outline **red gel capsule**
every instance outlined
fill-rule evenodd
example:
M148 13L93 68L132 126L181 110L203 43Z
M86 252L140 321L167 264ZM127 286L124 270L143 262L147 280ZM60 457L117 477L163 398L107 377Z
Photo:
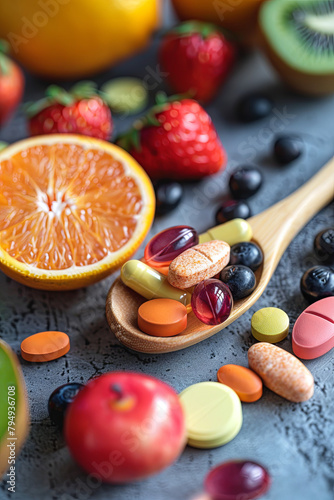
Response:
M204 486L206 491L213 500L238 500L242 498L242 500L249 500L257 498L267 492L271 485L271 478L267 470L258 463L250 461L230 461L219 465L210 471L205 480Z
M159 233L150 240L146 246L144 253L146 262L152 267L168 266L177 256L186 250L198 244L198 234L194 228L187 226L174 226Z
M216 279L208 279L202 281L196 286L192 295L191 304L194 313L201 322L210 325L217 325L222 323L229 317L233 304L233 300L231 292L227 285Z

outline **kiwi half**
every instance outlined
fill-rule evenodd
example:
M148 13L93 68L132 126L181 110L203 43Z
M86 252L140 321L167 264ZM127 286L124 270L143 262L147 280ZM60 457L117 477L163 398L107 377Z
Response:
M20 449L24 442L28 434L29 428L29 413L25 382L22 373L17 357L8 344L0 339L0 479L5 472L11 467L15 467L15 462ZM13 463L14 453L16 458ZM8 423L13 421L13 425Z
M313 94L326 94L334 92L334 0L269 0L262 5L259 15L260 29L266 51L272 63L283 79L291 86L302 93Z

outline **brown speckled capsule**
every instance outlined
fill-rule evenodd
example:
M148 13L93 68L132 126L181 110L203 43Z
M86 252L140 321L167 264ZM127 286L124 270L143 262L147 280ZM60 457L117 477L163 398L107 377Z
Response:
M292 402L302 402L311 398L314 391L314 380L310 371L296 357L284 350L274 345L264 342L252 345L248 351L248 357L249 367L257 373L262 379L265 385L274 392Z
M212 277L219 273L228 263L230 258L230 247L226 242L217 240L208 242L197 245L185 251L175 258L170 264L167 278L169 283L173 286L182 289L189 288L204 280Z

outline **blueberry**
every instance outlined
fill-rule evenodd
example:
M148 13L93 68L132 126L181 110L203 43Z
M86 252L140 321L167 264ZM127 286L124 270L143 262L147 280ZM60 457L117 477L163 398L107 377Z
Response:
M246 297L252 293L255 288L256 284L256 279L254 274L252 270L246 266L240 265L232 265L234 266L229 266L223 269L220 274L220 278L229 288L232 294L234 300L238 300L242 298Z
M227 221L231 220L235 218L239 218L246 219L251 216L251 211L249 205L244 201L229 200L224 202L223 202L216 213L215 219L217 224L221 224Z
M314 250L317 257L322 263L330 265L334 264L334 228L328 228L318 233L314 241Z
M242 122L247 123L259 120L264 118L270 114L273 108L274 104L272 100L266 96L261 94L256 93L252 93L245 96L240 99L237 105L237 113L238 119Z
M73 400L77 394L84 386L79 383L69 383L59 387L53 391L49 398L48 405L48 410L50 418L54 424L61 428L63 427L64 418L65 412L68 406Z
M254 195L260 188L262 184L263 178L261 171L254 167L245 166L238 169L234 171L230 177L229 182L229 187L233 197L237 199L245 199L250 197Z
M230 265L241 265L249 267L251 270L256 271L263 262L263 255L262 251L259 246L252 242L242 242L236 244L231 247L230 254Z
M300 285L301 291L303 295L309 302L313 302L330 296L334 296L334 272L330 268L323 266L316 266L307 270L304 274L301 279Z
M282 136L277 138L274 144L274 153L275 157L279 163L283 164L287 164L295 160L300 157L303 152L303 142L301 138L297 136Z
M183 189L182 185L177 182L163 182L155 186L156 202L156 215L164 215L170 212L176 208L179 204L183 196Z

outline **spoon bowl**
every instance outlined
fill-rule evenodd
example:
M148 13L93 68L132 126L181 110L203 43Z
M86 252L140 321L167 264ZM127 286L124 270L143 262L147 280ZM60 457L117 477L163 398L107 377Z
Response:
M132 350L147 353L160 353L176 351L188 347L208 338L220 331L235 321L255 303L263 293L285 250L294 237L313 215L330 202L334 195L334 158L332 158L315 176L294 193L261 213L248 219L253 231L253 241L261 247L264 257L263 263L256 273L256 287L251 295L234 303L232 311L229 317L224 323L214 326L210 326L200 322L192 311L188 316L187 328L181 333L173 337L156 337L146 334L138 329L137 322L137 312L139 307L146 299L124 285L120 278L116 279L109 292L106 304L106 314L109 325L119 341Z

